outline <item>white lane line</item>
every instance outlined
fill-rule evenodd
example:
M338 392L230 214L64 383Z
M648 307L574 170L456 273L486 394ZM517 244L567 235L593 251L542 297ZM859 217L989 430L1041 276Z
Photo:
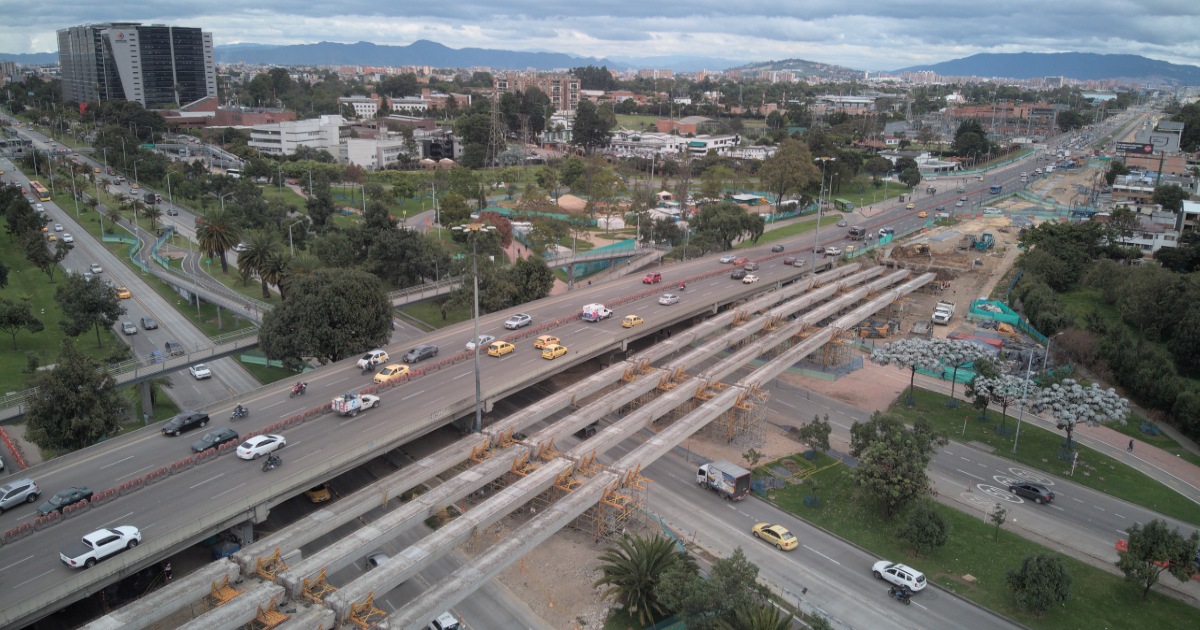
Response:
M117 480L130 477L135 476L139 474L144 471L151 469L154 466L148 466L141 469L129 473L123 477L119 477Z
M1124 519L1128 518L1123 515L1117 514L1118 513L1113 513L1114 515Z
M1091 506L1095 509L1104 512L1105 510L1101 507L1097 505L1093 505L1095 506Z
M134 514L134 512L130 512L109 521L110 525L124 521ZM138 529L144 529L143 527Z
M201 486L211 482L223 476L226 473L221 473L211 478L189 487L190 489L194 489Z
M222 496L230 492L232 492L247 484L243 483L237 485L222 492L218 494L213 496L214 499Z
M473 372L464 372L463 374L453 377L452 380L457 380L464 377L470 376Z
M107 468L133 459L133 456L130 456L103 466L101 466L101 470L105 469Z
M318 454L316 453L308 453L301 457L297 458L296 462L302 461L313 455Z
M33 558L35 556L31 555L11 564L0 567L0 571L6 571L11 568L16 566Z
M956 468L955 470L967 476L971 477L980 481L986 481L983 477L978 476Z
M402 401L407 400L411 398L421 394L424 393L424 390L420 390L400 399Z
M17 585L18 588L25 585L35 581L46 575L50 574L53 570L47 571Z
M840 563L833 559L807 545L804 545L806 549L816 554L837 565L841 567Z
M270 408L284 404L287 401L280 400L280 401L267 405L266 405L262 408L266 409L270 409Z

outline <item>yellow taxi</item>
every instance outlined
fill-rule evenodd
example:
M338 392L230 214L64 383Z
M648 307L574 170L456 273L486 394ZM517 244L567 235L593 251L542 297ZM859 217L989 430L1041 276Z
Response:
M118 298L123 299L131 299L131 291L127 287L123 286L119 286L117 289L117 294Z
M135 191L139 190L139 185L138 183L134 183L130 185L130 190Z
M920 218L926 218L929 216L927 211L921 211L916 215Z
M515 350L515 346L509 342L500 340L502 341L496 341L491 344L488 349L488 355L498 357L511 353Z
M906 209L915 209L915 203L909 203L906 205Z
M631 328L644 323L644 319L639 316L635 315L628 315L623 318L622 323L622 327L627 328Z
M395 364L391 364L386 366L374 376L374 382L378 384L382 384L403 378L410 374L410 369L407 365Z
M331 492L329 486L323 483L306 491L305 494L312 503L320 503L328 501L332 498Z
M848 257L857 250L857 246L851 244L845 246L844 250L844 254Z
M798 545L798 539L785 528L779 525L775 525L763 522L754 525L752 529L752 533L755 537L766 541L781 550L788 551L795 549Z
M568 350L567 347L557 344L551 344L542 348L542 359L552 360L558 357L566 354Z
M58 239L56 235L52 233L48 235L48 240L51 242L57 241Z
M535 339L533 346L537 349L541 349L548 345L556 344L560 344L560 339L551 335L541 335Z
M977 177L977 181L984 181L985 177L982 175L980 175Z
M42 233L48 233L50 230L48 224L47 226L43 226L41 229Z
M93 173L95 174L99 174L101 171L100 167L94 167L93 169Z

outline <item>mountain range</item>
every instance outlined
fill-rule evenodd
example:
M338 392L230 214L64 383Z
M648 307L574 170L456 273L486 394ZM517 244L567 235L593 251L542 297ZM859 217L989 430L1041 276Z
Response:
M930 65L914 66L894 71L932 71L943 76L967 76L1024 79L1058 76L1079 80L1110 80L1114 79L1159 80L1185 85L1200 85L1200 67L1176 64L1135 55L1082 53L1014 53L1010 54L980 54Z

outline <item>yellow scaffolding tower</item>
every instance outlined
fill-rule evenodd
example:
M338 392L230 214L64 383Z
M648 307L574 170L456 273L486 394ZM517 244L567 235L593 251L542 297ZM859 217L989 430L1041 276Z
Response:
M276 574L280 571L288 568L281 559L281 550L277 547L275 551L271 556L266 558L258 557L256 567L255 573L265 580L274 581Z
M376 626L380 620L386 617L386 612L377 608L373 604L374 592L371 592L363 602L351 604L351 611L347 621L353 624L361 630L368 630Z
M306 578L303 580L301 593L303 598L318 604L322 603L327 595L336 592L336 588L327 582L326 577L326 568L322 568L321 572L314 578Z

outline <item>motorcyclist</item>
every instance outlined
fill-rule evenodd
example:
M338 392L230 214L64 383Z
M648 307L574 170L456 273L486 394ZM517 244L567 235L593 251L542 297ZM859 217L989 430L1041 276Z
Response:
M246 415L246 410L244 406L240 403L234 408L233 414L237 417L241 417Z
M264 469L274 468L280 466L282 462L280 458L274 454L270 454L264 464Z
M686 285L684 282L680 282L679 285L679 289L680 291L684 291L686 289Z
M306 389L306 384L302 382L297 382L293 387L293 391L299 393L303 393Z

